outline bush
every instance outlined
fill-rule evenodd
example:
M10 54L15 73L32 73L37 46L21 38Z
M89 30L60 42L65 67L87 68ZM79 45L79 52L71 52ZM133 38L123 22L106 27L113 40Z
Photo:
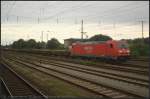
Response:
M89 37L89 41L103 41L112 40L112 38L106 35L98 34L100 35L96 35L90 38Z
M133 42L135 43L132 42L132 44L130 44L131 55L136 57L139 56L149 56L150 52L149 51L149 45L143 42L135 42L137 43Z

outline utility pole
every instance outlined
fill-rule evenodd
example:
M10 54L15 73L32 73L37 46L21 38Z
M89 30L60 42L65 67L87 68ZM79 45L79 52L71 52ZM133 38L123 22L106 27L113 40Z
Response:
M100 34L101 32L101 21L99 21L99 22Z
M82 19L81 26L81 38L83 41L83 36L85 33L86 37L87 39L88 37L87 35L86 32L83 32L83 21Z
M114 21L113 25L115 35L116 33L116 23Z
M58 23L58 16L57 18L57 25Z
M38 18L38 25L39 23L39 16Z
M41 42L43 42L43 32L42 30L41 37Z
M75 19L75 24L77 24L77 19Z
M7 15L7 23L9 18Z
M143 29L143 22L145 21L141 21L142 25L142 38L144 41Z
M19 17L17 15L17 23L18 25L18 21Z
M44 17L44 8L42 8L42 13Z
M27 38L29 41L29 34L27 34Z
M47 43L48 41L48 32L47 34Z
M81 26L81 38L83 41L83 32L84 34L83 29L83 21L82 19Z

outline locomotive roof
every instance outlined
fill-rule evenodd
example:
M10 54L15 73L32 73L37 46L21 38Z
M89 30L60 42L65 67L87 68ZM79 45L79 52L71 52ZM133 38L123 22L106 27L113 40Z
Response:
M87 44L95 44L100 43L113 42L126 42L123 40L110 40L106 41L78 41L74 43Z
M89 41L85 42L77 42L75 43L86 44L95 44L102 43L106 43L108 41Z
M79 42L87 41L89 39L84 39L74 38L70 38L68 39L63 39L66 41L81 41Z

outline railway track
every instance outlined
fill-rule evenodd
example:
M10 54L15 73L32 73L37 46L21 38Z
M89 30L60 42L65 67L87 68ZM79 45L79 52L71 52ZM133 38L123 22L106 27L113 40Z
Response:
M1 79L3 84L5 87L5 88L9 94L10 97L19 96L34 97L36 97L38 99L45 99L48 97L46 96L41 92L37 89L31 84L24 79L13 70L4 62L2 62L1 67L2 73L1 77L3 78Z
M148 67L145 68L144 66L142 67L138 67L134 65L135 66L131 65L133 66L127 64L121 63L115 64L118 62L114 63L109 64L111 63L105 63L105 64L101 62L97 62L99 63L95 63L94 66L102 68L110 69L115 70L123 71L128 72L135 73L143 75L148 75L149 74ZM60 58L56 59L58 58L49 57L50 60L54 60L61 61L59 60L66 62L70 62L78 64L80 64L80 60L76 60L62 59L61 58L59 59ZM81 62L86 61L84 62L89 62L85 60L81 60Z
M115 62L118 64L122 65L122 66L135 67L141 69L148 69L149 67L149 62L137 61L133 61L129 60L125 62ZM114 63L110 63L113 64L114 64Z
M148 62L134 61L129 60L127 61L120 61L108 60L102 59L104 60L98 59L91 59L91 61L93 61L97 63L104 63L114 65L121 67L121 68L126 67L130 69L130 68L133 69L131 68L135 69L134 68L141 70L139 69L148 69L149 67L149 63ZM83 60L87 60L85 59L80 59ZM89 60L88 59L88 61L89 61ZM143 64L142 65L142 63L143 63Z
M91 84L85 81L79 80L81 79L71 78L71 77L64 74L63 76L63 74L58 72L52 71L49 70L49 71L45 69L45 71L43 67L43 69L39 67L39 68L32 65L34 64L26 64L14 61L13 60L13 64L21 66L24 68L24 67L27 68L33 69L44 74L55 77L59 79L68 83L73 84L77 86L87 90L95 94L97 95L95 96L102 97L107 97L108 99L108 96L103 95L100 93L92 89L93 85L94 84ZM4 60L8 63L11 63L7 61L9 60ZM87 88L86 86L87 84ZM60 90L62 90L61 88Z
M132 61L134 60L130 60L128 61L127 62L127 63L137 66L147 68L149 68L149 61L144 62L146 61L134 61L136 60Z
M17 60L17 62L19 62L27 66L28 63L28 66L32 64L33 66L33 64L37 66L36 69L39 68L40 70L44 70L43 69L47 71L48 69L49 72L48 73L52 72L51 73L53 72L52 76L54 73L55 75L54 71L58 73L61 73L61 76L63 74L71 76L71 77L80 78L80 79L88 81L90 83L98 84L97 86L95 85L94 85L97 90L98 90L102 89L98 86L99 85L105 86L106 88L105 89L107 88L107 86L109 88L109 91L108 89L105 91L110 93L105 94L105 95L109 97L113 97L108 95L108 94L112 95L116 94L116 90L118 94L118 92L121 93L119 92L124 93L126 93L125 97L128 97L134 95L132 96L136 96L136 94L130 93L130 92L126 90L127 91L123 91L115 88L110 87L112 88L109 87L104 84L101 84L98 82L93 81L86 78L85 76L81 78L82 77L80 77L82 73L80 71L81 74L77 76L78 75L74 75L70 73L72 72L68 73L67 72L67 71L62 70L65 68L59 68L61 67L57 68L59 67L50 68L45 65L46 66L42 65L41 67L41 64L34 63L33 61L31 62L27 62L29 63L25 62L27 63L20 61L22 60ZM101 92L98 93L104 94L103 91ZM34 67L33 67L31 68L36 68ZM89 86L90 86L92 85L88 85ZM86 88L87 86L86 84ZM89 87L88 89L90 89ZM91 89L93 89L92 87ZM142 95L141 97L143 97ZM111 89L111 92L110 90ZM120 97L120 94L119 95Z
M92 58L87 60L89 61L93 61L98 63L101 62L99 63L104 63L114 65L118 65L119 67L117 68L123 68L124 66L130 68L128 69L132 68L131 69L133 68L134 70L135 67L139 69L139 70L142 69L148 69L149 68L149 64L148 59L150 58L146 57L140 58L135 58L131 57L127 62L123 62L115 61L115 62L110 60L102 59L104 58L100 59L94 59ZM59 60L63 58L65 61L69 59L68 58L70 58L69 61L72 62L76 62L77 63L76 60L73 59L74 60L70 60L72 57L60 55L56 55L46 54L47 53L43 54L41 53L37 54L39 53L25 52L19 52L23 54L24 53L32 54L42 56L46 56L50 57L48 56L60 58ZM79 57L77 59L79 58L79 60L77 60L78 61L82 60L85 61L88 59L86 58L84 59ZM143 64L141 64L142 61ZM66 57L67 59L65 60Z
M138 74L147 76L149 73L149 69L148 68L131 66L130 65L128 66L124 66L123 64L123 67L120 63L120 65L117 65L113 64L115 65L109 64L97 63L93 65L92 66L102 68L104 69L117 70L121 72L135 73ZM52 60L60 61L60 60L65 62L69 62L73 63L78 64L80 65L80 61L84 62L83 61L83 60L66 59L65 57L65 59L63 58L50 57L46 56L33 54L29 54L31 57L32 56L41 57L42 58ZM20 54L25 56L28 55L28 54L27 54ZM14 55L21 55L19 54L15 53ZM90 66L92 65L88 65Z
M6 86L4 81L1 77L0 79L1 83L1 91L0 96L3 97L7 97L11 96L11 94L7 88L7 86Z
M145 57L137 58L131 57L130 60L133 61L139 61L148 62L149 61L149 57Z
M101 67L101 68L116 69L122 71L132 72L136 73L140 73L142 75L148 75L149 73L148 67L149 68L148 64L144 65L140 66L142 65L137 64L137 62L132 62L128 61L128 62L111 61L104 60L102 61L98 59L99 60L95 59L97 60L93 59L95 60L91 59L93 60L79 59L72 59L68 58L70 59L64 57L54 56L46 56L40 55L29 53L28 54L38 56L36 57L48 58L54 60L58 60L71 62L75 63L80 64L80 60L81 62L84 61L86 62L91 61L97 62L95 64L95 66L99 66L101 65L98 64L102 64L105 66L101 66ZM22 54L27 55L23 53L22 53Z
M23 58L27 60L32 60L32 62L41 62L43 63L52 65L61 67L65 68L79 71L87 73L96 75L109 78L112 79L113 79L125 82L132 84L138 85L144 87L149 87L149 83L148 79L146 80L147 79L142 79L133 77L125 76L126 75L115 74L107 72L105 72L101 70L101 71L95 68L91 68L83 66L73 65L57 61L52 60L54 61L44 59L40 59L36 57L32 57L31 59L31 55L30 57L26 58L28 57L20 57L18 58Z
M129 65L126 64L126 67L124 64L122 67L122 64L118 65L116 65L116 62L114 65L110 64L106 64L100 65L100 62L99 64L95 64L94 66L106 69L109 69L123 71L127 72L136 73L142 75L148 75L149 74L149 70L147 66L146 68L142 66L143 67L139 66L141 67L137 66ZM80 60L73 60L60 58L50 57L38 55L34 55L30 54L30 56L34 56L39 57L46 59L60 61L60 60L66 62L70 62L78 64L80 64ZM25 56L26 56L26 54L22 54Z

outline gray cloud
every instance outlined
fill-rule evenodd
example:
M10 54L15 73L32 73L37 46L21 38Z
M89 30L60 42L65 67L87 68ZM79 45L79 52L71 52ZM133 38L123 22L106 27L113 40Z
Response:
M115 23L113 22L120 23L128 23L136 21L140 21L142 20L149 21L149 1L3 1L1 4L2 9L1 10L1 15L2 23L17 22L24 22L37 23L38 21L38 17L40 22L56 22L58 18L59 22L72 22L79 21L83 19L88 23L96 23L100 22L109 23Z

